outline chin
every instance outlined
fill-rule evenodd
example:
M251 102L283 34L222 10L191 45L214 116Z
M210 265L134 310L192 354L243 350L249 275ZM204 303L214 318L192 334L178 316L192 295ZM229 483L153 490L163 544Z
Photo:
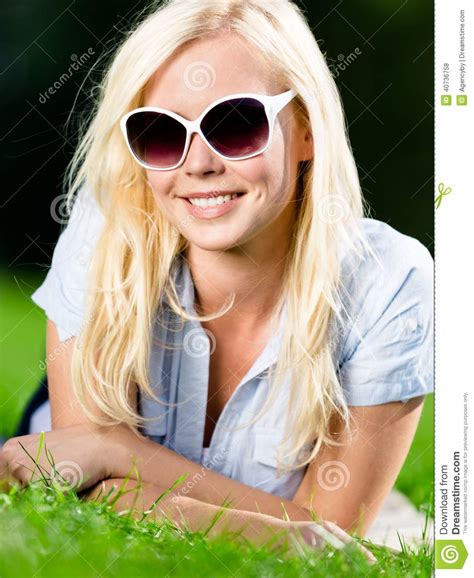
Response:
M229 233L219 236L216 230L214 235L209 235L204 238L204 234L196 235L184 235L191 244L203 250L220 252L225 251L242 243L243 236L239 234L234 236L227 234Z

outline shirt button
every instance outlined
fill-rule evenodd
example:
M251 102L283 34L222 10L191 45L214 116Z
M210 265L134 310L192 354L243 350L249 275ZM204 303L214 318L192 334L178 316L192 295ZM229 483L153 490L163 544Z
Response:
M412 332L416 331L416 330L418 326L417 320L413 318L411 318L407 320L406 325L408 331Z

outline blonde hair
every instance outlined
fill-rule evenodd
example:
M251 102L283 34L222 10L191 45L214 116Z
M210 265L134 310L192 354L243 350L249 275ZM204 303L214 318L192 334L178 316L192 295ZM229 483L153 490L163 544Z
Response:
M135 431L145 423L130 400L133 387L159 401L149 381L149 363L154 323L164 295L181 319L213 320L224 313L192 317L180 305L171 273L174 260L188 245L188 241L158 210L144 171L130 155L120 133L119 122L123 114L142 104L145 87L157 68L187 42L231 31L255 46L271 68L272 77L285 89L294 88L298 94L293 103L297 115L313 135L314 159L305 162L297 183L297 218L280 297L275 310L279 314L286 298L286 320L278 359L270 374L271 393L262 411L267 410L290 369L289 407L282 446L286 447L285 457L294 461L286 470L303 466L314 459L324 443L336 444L329 431L330 420L337 414L348 427L349 414L336 368L337 322L344 323L341 293L341 245L357 252L370 249L359 225L364 213L363 198L345 126L343 110L337 87L316 41L300 9L290 0L169 0L143 16L118 49L105 76L92 117L72 159L65 182L70 202L82 186L91 190L105 216L104 227L94 251L90 273L86 323L76 340L71 367L73 388L90 420L102 424L126 423ZM102 415L89 406L90 401Z

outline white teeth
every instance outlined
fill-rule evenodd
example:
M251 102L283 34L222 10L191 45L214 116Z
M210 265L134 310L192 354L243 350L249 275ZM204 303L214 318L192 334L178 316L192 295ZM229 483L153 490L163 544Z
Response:
M235 194L215 197L205 198L189 198L190 203L197 206L202 207L208 207L222 204L231 200L238 196L236 192Z

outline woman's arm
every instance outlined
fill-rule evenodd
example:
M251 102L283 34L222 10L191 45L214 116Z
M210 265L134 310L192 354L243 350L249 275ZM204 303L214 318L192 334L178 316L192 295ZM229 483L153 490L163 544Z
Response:
M82 423L85 423L89 421L73 394L70 376L71 357L76 337L72 337L63 342L59 342L58 332L54 322L48 319L46 330L46 352L48 387L48 392L51 410L51 426L53 430Z
M271 544L275 547L287 543L290 547L295 543L309 545L317 549L322 548L328 543L339 548L349 544L357 547L369 561L375 561L374 557L366 548L355 544L351 537L330 521L317 524L310 522L289 522L264 514L228 508L223 509L215 505L206 503L184 496L166 495L158 502L149 515L155 521L166 518L182 529L186 528L193 532L206 532L210 538L228 532L234 533L258 545ZM133 511L133 516L140 519L159 497L165 493L165 488L152 484L147 484L139 489L137 481L129 480L123 490L127 492L115 502L114 508L119 511ZM125 480L119 479L109 479L88 490L83 496L88 500L96 500L108 494L112 487L120 488ZM114 494L109 499L113 498Z
M345 431L339 432L339 440L344 445L324 448L314 463L310 464L303 480L293 499L288 500L246 485L184 458L167 448L143 436L138 436L123 426L99 427L89 423L56 430L47 434L47 444L56 461L71 460L79 464L84 474L83 490L103 479L112 478L125 478L134 462L144 483L157 484L168 489L186 472L192 484L184 483L173 489L171 497L187 497L218 506L229 500L233 509L266 514L280 519L286 517L293 521L312 521L312 508L318 518L334 522L346 531L357 530L360 535L364 535L393 485L412 442L423 404L423 397L418 397L405 403L395 402L376 406L351 408L354 435L351 440ZM28 462L14 438L6 443L3 450L16 478L27 482L31 472L20 464ZM22 442L34 456L38 445L38 436L22 436Z
M403 464L413 439L423 406L423 396L405 402L397 402L365 407L351 407L353 436L350 440L346 431L334 431L343 446L326 446L308 468L302 483L291 501L245 485L183 458L167 448L145 438L124 440L119 444L120 434L115 439L120 457L115 462L110 475L122 474L130 465L133 457L137 458L137 465L143 480L150 482L157 481L163 486L169 487L186 471L190 480L197 480L192 484L183 486L186 490L185 495L208 503L218 505L228 498L235 509L260 512L280 518L284 515L283 507L291 520L312 520L311 507L320 519L333 521L347 531L357 530L360 535L364 535L390 491ZM177 495L184 495L178 486L173 492Z
M353 426L353 436L351 440L346 432L339 432L339 441L345 445L327 447L308 468L305 476L294 498L295 502L305 508L309 507L312 493L315 510L323 519L331 520L347 531L355 530L361 536L365 535L393 486L404 462L413 440L424 403L424 396L410 399L407 403L395 402L372 406L350 408Z
M90 423L89 419L83 411L73 392L70 374L72 353L76 337L72 337L63 342L59 341L58 332L54 322L48 318L46 332L46 351L48 386L51 414L52 430L79 424ZM131 401L136 408L136 388L131 388ZM101 415L101 411L96 408L93 412L97 415ZM94 404L90 403L89 408L95 408Z

